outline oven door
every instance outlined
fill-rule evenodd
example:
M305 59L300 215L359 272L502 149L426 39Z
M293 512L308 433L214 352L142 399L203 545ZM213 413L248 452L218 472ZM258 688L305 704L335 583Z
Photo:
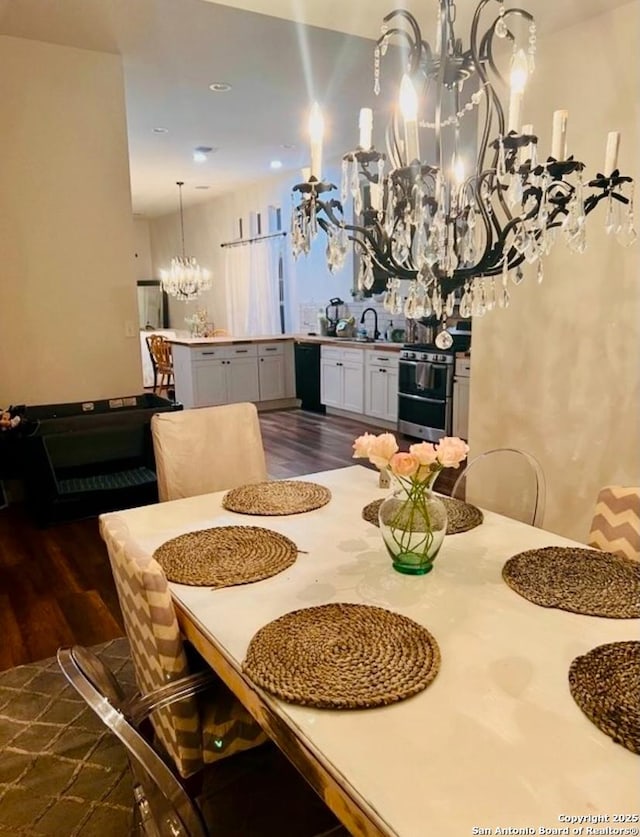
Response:
M450 435L451 421L451 399L439 400L431 399L400 392L398 398L398 409L399 429L403 432L430 441L436 441L444 435Z
M416 361L401 359L399 363L399 394L416 396L443 401L451 395L451 365L426 361Z

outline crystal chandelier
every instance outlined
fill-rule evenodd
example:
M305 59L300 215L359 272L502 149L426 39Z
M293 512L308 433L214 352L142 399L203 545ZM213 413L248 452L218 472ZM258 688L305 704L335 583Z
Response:
M407 51L407 67L400 85L399 105L386 131L386 155L372 147L372 110L361 110L359 147L343 157L340 197L329 196L337 187L321 179L322 115L315 104L310 118L311 170L305 181L293 187L292 242L294 256L308 253L319 226L327 234L327 263L331 272L343 267L351 240L360 259L358 289L371 289L375 271L388 278L384 304L388 311L412 318L435 317L443 322L437 345L447 349L451 340L445 322L458 304L460 317L480 316L496 307L508 307L511 283L518 285L524 278L523 265L534 264L538 283L543 280L543 258L561 236L571 250L582 254L586 245L586 217L601 201L605 201L605 228L627 246L635 242L632 179L621 175L617 167L620 133L608 133L603 173L585 182L584 165L567 152L567 110L554 112L551 154L543 158L532 126L520 124L524 91L535 64L536 26L531 13L519 8L506 8L503 0L479 0L473 17L467 49L454 33L455 0L439 0L435 45L424 40L416 19L404 9L386 15L374 52L374 94L380 94L380 62L394 40ZM477 118L477 142L470 163L460 141L460 126L474 114ZM497 54L507 55L508 82L500 72ZM497 91L502 87L509 89L508 108L504 108ZM347 221L348 200L353 200L353 223ZM403 297L400 280L409 280L408 293ZM489 5L498 13L489 15Z
M164 291L182 301L187 301L195 299L204 291L211 287L209 270L201 267L194 257L185 257L183 207L182 198L182 187L185 183L179 180L176 184L179 189L179 199L181 234L182 255L172 258L169 270L160 270L162 285Z

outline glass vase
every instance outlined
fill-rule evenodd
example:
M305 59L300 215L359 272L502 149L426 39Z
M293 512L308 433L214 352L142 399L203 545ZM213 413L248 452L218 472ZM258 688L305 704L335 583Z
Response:
M423 575L429 573L433 567L433 563L442 545L447 527L447 518L446 507L440 498L434 494L429 483L404 481L381 504L379 510L379 524L385 545L392 560L394 569L399 572L414 575Z

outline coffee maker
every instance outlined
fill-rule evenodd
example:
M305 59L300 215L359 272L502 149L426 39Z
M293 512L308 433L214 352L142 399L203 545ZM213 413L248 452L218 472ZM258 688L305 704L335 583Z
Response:
M340 307L345 304L341 298L332 298L326 308L325 313L327 321L327 336L334 337L336 336L336 328L341 315Z

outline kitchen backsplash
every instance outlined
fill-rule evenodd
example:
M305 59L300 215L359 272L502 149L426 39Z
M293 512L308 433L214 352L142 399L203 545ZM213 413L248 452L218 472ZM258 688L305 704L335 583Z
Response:
M378 316L378 330L383 337L390 325L395 329L405 329L405 318L401 315L390 315L383 307L381 302L371 298L359 301L353 300L345 301L344 305L340 307L339 317L354 317L356 322L356 329L360 323L360 319L364 310L368 308L374 308ZM318 329L317 323L318 311L324 312L330 301L316 301L311 300L300 304L299 309L299 331L304 334L312 332L317 333ZM374 319L372 315L368 314L364 324L369 331L373 329Z

